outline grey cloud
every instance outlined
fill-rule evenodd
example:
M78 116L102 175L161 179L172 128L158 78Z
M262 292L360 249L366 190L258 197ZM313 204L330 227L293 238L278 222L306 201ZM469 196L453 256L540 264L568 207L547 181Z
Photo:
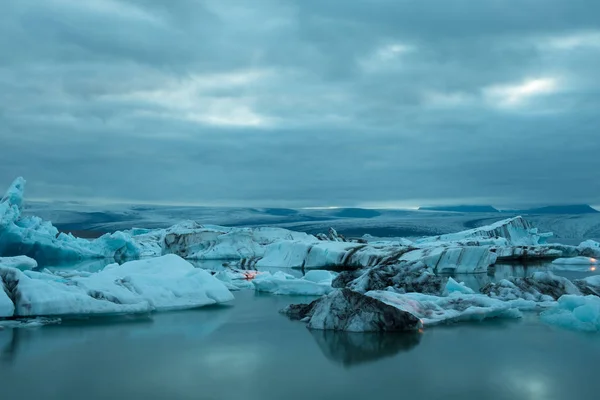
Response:
M94 198L137 201L192 202L203 204L296 206L487 201L494 204L584 202L600 204L600 174L594 164L600 149L596 128L600 120L600 87L596 77L600 62L600 43L593 42L593 32L600 32L599 7L594 0L558 1L361 1L225 1L51 0L42 3L27 0L0 5L0 50L7 55L0 62L0 183L22 174L29 180L29 193L35 197L71 199ZM557 48L550 39L592 32L590 43ZM538 78L534 86L522 86Z

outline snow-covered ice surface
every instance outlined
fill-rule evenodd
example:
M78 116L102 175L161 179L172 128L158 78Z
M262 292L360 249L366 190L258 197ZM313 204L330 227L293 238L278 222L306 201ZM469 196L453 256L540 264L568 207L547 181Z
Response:
M14 317L79 315L102 314L127 314L201 307L206 305L231 301L233 296L223 283L204 270L195 268L188 262L175 255L168 255L162 257L128 262L121 265L113 264L96 273L81 273L73 272L67 275L47 272L22 271L12 268L0 268L0 273L6 294L14 303Z
M559 298L557 307L545 311L540 315L543 322L569 329L583 331L596 331L600 330L600 297L591 295L586 296L566 295Z

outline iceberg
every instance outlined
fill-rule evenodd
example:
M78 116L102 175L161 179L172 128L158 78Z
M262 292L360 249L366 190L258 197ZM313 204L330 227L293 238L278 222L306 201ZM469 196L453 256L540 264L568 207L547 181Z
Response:
M118 259L134 258L138 256L137 247L129 235L119 232L105 235L93 241L77 238L69 234L60 233L51 223L34 216L30 217L21 216L25 184L25 179L17 178L0 201L0 256L29 256L38 262L45 263L71 261L92 258L103 258L110 257Z
M518 216L513 218L506 219L487 226L463 231L456 233L441 235L422 239L417 241L418 244L436 242L451 242L470 241L475 245L495 244L503 246L534 246L546 243L547 239L554 235L551 233L541 233L522 217Z
M399 259L406 261L416 261L420 260L423 262L436 273L486 273L491 265L495 264L497 257L496 253L491 251L489 246L475 246L451 247L437 246L414 250L406 253Z
M579 244L577 248L581 256L596 258L600 258L600 243L593 240L587 240Z
M580 290L571 281L566 278L554 275L550 272L537 271L528 277L513 277L502 280L496 283L491 283L481 289L482 293L495 299L499 299L505 301L523 300L540 303L539 306L551 306L553 302L562 296L567 294L580 295Z
M600 297L592 295L584 296L570 295L566 295L559 298L557 307L547 310L541 313L541 320L547 323L565 328L574 330L595 332L600 330Z
M382 332L415 331L421 327L421 322L413 315L376 299L348 289L339 289L307 305L291 305L280 311L293 319L300 319L306 322L309 329L342 331L351 332Z
M223 283L206 271L194 268L190 263L175 255L169 255L146 260L131 261L121 265L113 264L96 273L75 274L68 278L48 272L21 271L13 268L0 267L0 272L5 292L14 305L14 317L22 317L109 314L128 314L194 308L233 300L233 296Z
M506 318L513 319L522 317L521 312L509 303L479 294L467 294L459 292L453 292L444 297L435 296L418 293L411 293L401 294L388 291L370 291L366 295L410 313L420 319L424 326L463 321L480 321L492 318Z
M583 256L579 256L577 257L565 258L561 258L555 259L552 263L555 269L566 270L588 270L595 271L597 267L600 263L597 259Z
M292 295L321 296L329 293L333 290L331 283L335 276L335 274L328 271L309 271L306 276L297 279L293 276L279 271L273 274L266 272L261 272L254 278L252 282L257 292L265 292L278 295Z

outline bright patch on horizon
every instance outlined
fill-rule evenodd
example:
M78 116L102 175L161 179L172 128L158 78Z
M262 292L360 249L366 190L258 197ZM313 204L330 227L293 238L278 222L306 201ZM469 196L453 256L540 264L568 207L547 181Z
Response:
M514 85L496 85L488 87L484 89L484 95L495 105L502 107L515 107L525 103L532 98L553 93L557 90L557 81L552 78L541 78L537 79L528 80L520 84Z

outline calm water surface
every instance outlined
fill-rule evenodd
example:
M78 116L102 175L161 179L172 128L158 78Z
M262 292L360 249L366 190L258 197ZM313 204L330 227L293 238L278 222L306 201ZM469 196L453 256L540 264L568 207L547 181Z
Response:
M0 391L3 399L323 399L529 399L597 399L600 392L600 379L596 378L600 349L600 336L567 331L540 324L532 314L519 321L498 321L430 328L419 334L373 335L310 331L302 323L290 321L276 311L289 303L310 299L263 295L245 291L236 293L236 299L230 306L218 306L183 312L158 314L148 318L104 319L66 323L41 328L0 331Z

